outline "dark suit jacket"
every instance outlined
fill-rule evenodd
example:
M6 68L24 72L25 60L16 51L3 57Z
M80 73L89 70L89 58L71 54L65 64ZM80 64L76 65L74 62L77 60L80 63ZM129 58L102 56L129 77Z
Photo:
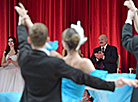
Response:
M138 35L134 35L136 36L132 37L132 25L128 24L125 24L122 31L122 43L125 49L126 49L130 52L133 53L137 61L138 61ZM138 88L134 88L132 96L131 102L138 102ZM137 80L138 78L138 64L137 62L136 75Z
M113 46L107 45L107 46L104 53L105 57L104 61L103 59L101 59L98 61L97 62L96 58L94 54L99 52L97 51L101 51L101 47L96 48L93 50L93 54L92 54L91 58L90 58L94 65L95 63L96 65L96 69L100 69L99 68L101 64L101 61L103 62L104 66L103 70L106 70L110 73L116 73L117 71L117 61L118 57L117 48Z
M45 52L37 50L32 50L30 46L27 42L27 37L28 35L26 29L23 25L17 27L17 35L19 43L19 48L20 50L18 59L18 63L21 68L21 72L23 77L25 81L25 86L21 102L61 102L61 78L63 77L68 78L79 84L85 84L92 87L99 89L109 90L114 91L115 86L114 82L106 82L98 78L86 74L80 70L73 68L65 63L63 60L55 57L48 56Z

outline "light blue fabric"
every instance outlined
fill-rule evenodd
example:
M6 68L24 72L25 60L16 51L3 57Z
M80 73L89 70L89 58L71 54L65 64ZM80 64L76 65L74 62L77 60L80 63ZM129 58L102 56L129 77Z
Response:
M108 71L100 70L96 70L94 71L93 71L89 74L91 75L99 78L105 80L108 74Z
M57 50L58 46L58 41L57 40L55 41L50 41L47 43L46 44L46 49L49 51L53 50Z
M20 102L20 101L22 94L21 93L11 92L4 92L0 93L0 102Z
M62 78L62 102L79 102L79 100L81 100L83 94L85 89L85 85L80 85L75 83L71 80L70 79Z
M130 86L126 85L125 86L121 88L117 88L116 87L115 92L106 91L100 90L88 90L90 94L94 99L94 101L92 102L130 102L130 100L132 92L133 87L128 87ZM79 101L82 97L84 91L85 85L79 85L75 83L69 79L63 78L62 81L62 102L79 102ZM120 77L128 78L133 79L135 79L136 75L135 74L121 73L122 74L118 73L108 74L108 72L106 71L96 70L90 73L90 74L97 77L101 78L105 80L116 79ZM9 92L2 92L4 93L0 93L0 102L20 102L21 97L22 95L21 93Z
M94 98L94 101L92 102L130 102L132 91L133 89L134 88L127 85L126 85L121 88L116 88L114 92L99 90L89 90L90 95ZM100 70L96 70L90 73L90 74L94 76L102 78L104 80L116 79L120 77L128 78L131 79L135 79L136 75L137 74L122 73L118 73L108 74L106 70L105 72Z

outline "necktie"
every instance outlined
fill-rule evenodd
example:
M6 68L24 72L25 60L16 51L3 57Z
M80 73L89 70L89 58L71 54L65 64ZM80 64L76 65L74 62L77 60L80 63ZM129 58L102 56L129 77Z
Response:
M99 67L102 71L104 67L104 66L103 62L101 60L101 63ZM101 51L104 53L104 47L102 47Z
M102 51L104 54L104 48L103 46Z

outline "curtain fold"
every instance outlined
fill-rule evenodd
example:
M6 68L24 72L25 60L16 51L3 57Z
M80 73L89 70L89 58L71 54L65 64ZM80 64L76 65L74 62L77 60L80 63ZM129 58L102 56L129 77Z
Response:
M12 35L16 37L16 29L18 21L18 16L14 10L14 6L18 4L18 2L22 2L29 12L28 13L30 16L33 22L40 22L44 23L48 27L50 39L51 41L58 40L59 42L59 47L57 51L61 53L62 51L62 31L67 28L73 23L76 24L78 20L80 20L85 32L85 36L89 38L88 39L86 43L81 47L81 50L84 56L89 58L92 54L93 53L93 49L99 46L98 41L98 37L102 34L106 34L108 38L108 43L111 45L116 46L118 50L118 54L121 56L120 67L122 68L123 72L128 72L128 68L131 67L136 67L136 61L133 55L129 53L122 47L121 40L121 36L122 28L125 22L127 14L127 8L123 6L124 0L1 0L0 7L0 13L1 11L0 20L0 36L1 34L0 41L0 62L1 60L3 51L5 50L8 36ZM137 6L138 2L138 1L134 0ZM135 30L134 33L136 33Z

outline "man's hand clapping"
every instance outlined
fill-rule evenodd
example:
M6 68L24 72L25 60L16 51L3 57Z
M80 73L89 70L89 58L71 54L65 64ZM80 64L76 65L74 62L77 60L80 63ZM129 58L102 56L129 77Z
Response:
M97 59L100 60L98 59L103 59L104 55L105 54L101 51L97 51L99 52L94 54Z

